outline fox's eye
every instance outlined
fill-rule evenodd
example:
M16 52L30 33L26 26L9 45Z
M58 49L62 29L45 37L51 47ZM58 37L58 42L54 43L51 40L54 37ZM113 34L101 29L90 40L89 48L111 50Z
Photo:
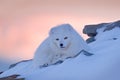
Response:
M56 41L60 40L58 39L60 38L56 38Z
M68 39L68 37L64 37L64 39Z

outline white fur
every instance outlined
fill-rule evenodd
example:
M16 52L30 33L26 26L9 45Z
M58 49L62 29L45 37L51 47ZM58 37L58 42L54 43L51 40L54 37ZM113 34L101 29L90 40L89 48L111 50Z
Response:
M73 57L79 53L80 51L84 50L89 52L90 49L89 48L87 44L77 32L73 29L71 25L67 24L63 24L58 26L57 26L51 29L49 33L49 37L40 45L35 53L33 61L36 66L39 67L43 65L48 64L48 65L53 64L58 61L61 60L63 60L67 58L68 57ZM63 44L61 48L60 44Z

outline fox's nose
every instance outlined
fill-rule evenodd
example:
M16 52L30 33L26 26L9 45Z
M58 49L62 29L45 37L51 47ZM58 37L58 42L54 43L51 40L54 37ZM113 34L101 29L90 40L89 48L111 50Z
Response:
M60 46L63 47L63 44L61 42Z

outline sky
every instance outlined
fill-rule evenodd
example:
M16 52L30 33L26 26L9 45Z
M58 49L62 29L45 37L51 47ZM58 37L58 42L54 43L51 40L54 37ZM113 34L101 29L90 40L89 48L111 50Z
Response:
M85 25L92 24L96 24L104 22L110 22L115 21L120 19L120 9L119 11L120 5L119 6L120 1L118 0L0 0L0 53L1 57L18 60L24 59L28 59L32 58L36 49L39 45L48 35L49 30L53 27L60 24L67 23L71 24L78 32L84 39L87 39L88 37L82 33L82 29L83 29Z

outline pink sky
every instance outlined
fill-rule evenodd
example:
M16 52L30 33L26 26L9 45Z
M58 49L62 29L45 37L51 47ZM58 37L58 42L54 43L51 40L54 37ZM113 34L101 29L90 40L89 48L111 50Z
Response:
M91 24L95 24L104 22L108 22L115 21L120 19L120 11L119 9L120 5L117 3L120 3L118 0L105 0L107 1L101 0L59 0L47 0L49 1L43 0L4 0L0 2L0 48L1 56L9 57L11 59L28 59L32 58L37 47L48 35L48 33L51 27L53 27L59 24L68 23L69 23L79 32L81 36L85 39L87 38L86 36L82 34L82 30L84 26L84 25Z

